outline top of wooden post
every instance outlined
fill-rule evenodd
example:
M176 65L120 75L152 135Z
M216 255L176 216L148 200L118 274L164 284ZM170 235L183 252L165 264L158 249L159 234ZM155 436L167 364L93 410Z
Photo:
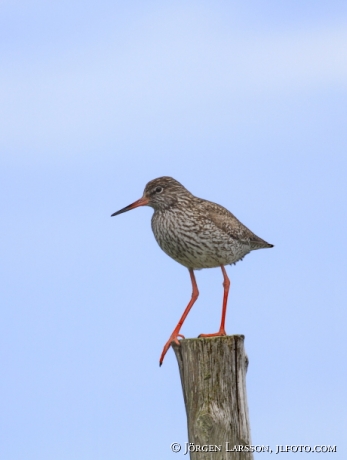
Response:
M227 447L251 445L245 379L248 363L244 348L244 335L239 335L206 338L188 339L181 340L180 345L172 344L178 362L188 422L188 440L196 446L209 445L223 446L220 452L191 452L191 459L205 460L210 459L221 460L227 459L252 460L254 455L250 452L227 452Z

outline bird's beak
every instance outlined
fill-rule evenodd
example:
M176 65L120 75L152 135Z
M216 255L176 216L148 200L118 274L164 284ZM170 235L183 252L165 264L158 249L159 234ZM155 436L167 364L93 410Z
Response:
M142 206L148 205L149 201L149 199L145 197L142 197L142 198L116 212L111 215L112 216L110 217L115 216L133 209L137 207Z

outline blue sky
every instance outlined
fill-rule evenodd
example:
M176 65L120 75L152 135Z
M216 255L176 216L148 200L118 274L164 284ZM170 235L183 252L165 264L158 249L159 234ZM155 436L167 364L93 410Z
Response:
M141 208L111 219L110 214L141 197L146 182L165 174L180 180L193 194L224 205L258 235L276 246L273 250L255 251L238 264L227 269L231 282L227 332L246 334L245 346L250 360L247 385L253 444L337 445L337 452L323 458L346 459L346 293L346 236L347 4L341 1L152 2L5 1L1 2L0 29L1 74L0 81L2 224L0 355L1 364L0 457L5 460L88 460L180 458L169 449L171 442L187 442L185 412L176 362L170 349L161 369L158 364L160 353L192 294L187 270L166 256L156 244L150 228L151 208ZM200 295L181 332L188 337L215 331L219 324L223 291L220 269L196 272Z

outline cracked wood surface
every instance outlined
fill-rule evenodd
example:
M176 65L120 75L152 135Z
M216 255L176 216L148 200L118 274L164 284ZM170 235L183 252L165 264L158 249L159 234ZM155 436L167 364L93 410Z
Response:
M181 340L180 345L172 344L178 362L187 417L189 443L193 443L195 451L190 452L190 460L253 460L253 453L244 451L227 452L235 446L246 446L251 444L249 420L245 380L248 362L244 347L244 335L234 335L221 337L190 339ZM217 446L221 451L205 451L215 447L205 447L202 451L202 446Z

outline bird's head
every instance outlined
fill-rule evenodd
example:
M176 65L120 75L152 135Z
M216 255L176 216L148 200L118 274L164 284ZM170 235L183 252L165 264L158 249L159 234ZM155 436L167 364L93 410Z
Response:
M164 176L150 181L146 186L142 197L133 203L112 214L114 216L128 211L140 206L149 206L157 210L164 210L176 205L181 196L190 195L190 193L184 186L174 179L170 177Z

